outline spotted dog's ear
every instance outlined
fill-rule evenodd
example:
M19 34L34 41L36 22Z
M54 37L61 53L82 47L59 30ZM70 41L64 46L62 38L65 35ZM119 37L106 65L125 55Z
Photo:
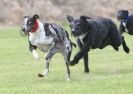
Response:
M24 18L28 18L30 16L24 16Z
M82 15L81 17L80 15L80 20L93 19L87 16Z
M70 24L73 20L73 17L69 15L66 15L66 17L69 23L70 21Z
M39 16L39 15L36 14L32 17L35 19L41 18Z

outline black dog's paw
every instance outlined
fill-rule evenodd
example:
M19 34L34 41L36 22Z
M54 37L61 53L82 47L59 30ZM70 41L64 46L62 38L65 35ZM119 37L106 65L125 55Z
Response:
M69 65L74 66L76 63L72 61L70 61Z
M84 71L85 73L89 73L89 69L85 69Z
M72 60L72 62L71 60L69 64L72 66L73 66L79 62L75 60Z
M130 49L127 47L125 47L124 50L127 54L128 53L130 52Z

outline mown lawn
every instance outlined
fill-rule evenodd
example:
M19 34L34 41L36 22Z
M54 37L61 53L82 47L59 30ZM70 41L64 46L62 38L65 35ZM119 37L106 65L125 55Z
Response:
M90 61L90 73L88 74L83 73L83 64L82 59L77 66L70 67L71 71L71 81L66 81L66 69L65 65L63 61L63 57L59 54L56 54L51 61L50 70L48 77L40 78L36 75L44 70L44 54L39 51L40 55L40 59L39 61L35 60L31 53L29 52L28 47L28 42L26 36L25 38L20 36L19 32L19 28L8 28L6 29L0 29L0 94L133 94L133 40L133 36L131 36L124 34L127 43L130 48L130 54L126 54L122 49L122 47L121 46L119 52L114 51L112 47L109 46L102 50L96 49L97 50L92 50L89 55ZM73 56L77 50L77 49L78 48L74 49ZM71 39L74 40L74 38Z

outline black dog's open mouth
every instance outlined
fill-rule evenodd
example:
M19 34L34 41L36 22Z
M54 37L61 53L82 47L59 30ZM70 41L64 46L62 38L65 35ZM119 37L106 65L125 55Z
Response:
M79 36L78 35L74 33L70 33L75 37Z
M75 37L78 37L84 33L75 34L77 33L73 33L71 34Z

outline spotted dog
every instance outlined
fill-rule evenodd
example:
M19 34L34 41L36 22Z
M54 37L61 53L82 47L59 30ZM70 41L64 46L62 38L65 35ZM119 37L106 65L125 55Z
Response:
M29 48L33 55L36 59L39 59L39 56L37 52L36 51L37 48L41 51L45 53L47 53L45 58L46 62L46 65L44 70L43 73L39 73L38 76L41 77L45 76L47 75L49 71L49 67L50 61L54 54L59 53L61 53L63 56L66 64L67 70L67 80L70 80L70 74L69 63L73 45L76 46L74 43L73 44L69 38L67 31L65 29L58 25L53 23L44 23L44 24L40 21L39 20L39 16L37 15L32 16L34 17L26 16L24 17L23 26L22 24L21 34L24 35L28 35L29 44Z

